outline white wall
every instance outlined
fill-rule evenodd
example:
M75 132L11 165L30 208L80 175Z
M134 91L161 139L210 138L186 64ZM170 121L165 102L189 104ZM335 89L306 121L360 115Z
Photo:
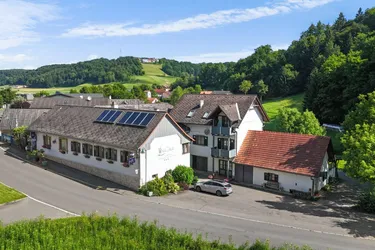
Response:
M141 184L143 184L153 179L152 176L157 174L159 178L164 177L166 170L173 170L178 165L190 166L190 153L183 154L183 148L182 144L186 143L190 143L190 140L185 137L168 118L163 118L163 119L154 130L154 131L140 148L146 149L144 153L141 153Z
M248 131L249 130L262 131L263 129L263 120L262 116L257 107L255 107L251 106L244 117L242 117L242 121L238 129L237 130L237 149L239 150L245 138Z
M253 167L253 184L257 185L261 185L266 182L268 182L264 180L264 173L273 173L278 175L279 177L279 182L281 187L287 192L291 189L307 192L312 188L312 181L310 177L306 176L277 171L266 169Z
M206 146L197 145L192 143L191 146L191 155L201 156L203 157L207 157L207 162L208 166L207 170L209 171L213 171L213 162L211 154L211 149L214 145L214 143L212 133L212 126L200 125L196 125L188 124L187 125L190 129L190 133L188 134L192 137L195 135L200 135L209 137L208 138L208 145ZM205 133L206 128L207 129L209 130L209 134L207 135Z
M120 161L120 148L116 148L117 150L117 160L112 164L108 163L106 159L102 159L102 161L98 161L94 155L89 158L85 158L82 152L82 144L87 143L93 145L93 147L96 145L102 146L107 149L109 147L80 140L72 139L68 138L68 152L64 154L59 152L59 137L57 136L51 135L51 149L47 149L43 148L43 133L37 133L37 150L42 149L46 152L44 154L47 156L51 156L68 160L76 162L82 164L98 168L107 170L126 175L135 176L139 176L139 170L137 175L136 173L136 169L139 169L139 159L136 159L135 164L128 167L124 167ZM71 141L76 141L81 143L81 152L76 157L71 150ZM53 143L54 140L57 143Z
M324 179L324 182L322 177L315 178L316 182L316 187L315 187L318 191L326 185L328 184L329 174L328 176L329 168L328 159L328 155L326 152L322 165L320 173L321 172L327 172L327 177L325 181Z

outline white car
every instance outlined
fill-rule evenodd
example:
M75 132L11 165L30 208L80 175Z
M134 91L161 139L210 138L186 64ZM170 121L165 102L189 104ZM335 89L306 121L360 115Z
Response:
M215 194L218 196L226 195L226 196L232 193L233 192L231 184L228 183L223 181L217 180L208 180L210 181L198 182L194 185L195 190L199 192L201 192L201 191Z

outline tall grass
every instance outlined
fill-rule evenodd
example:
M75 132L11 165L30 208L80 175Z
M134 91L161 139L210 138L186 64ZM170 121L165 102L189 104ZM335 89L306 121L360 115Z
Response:
M156 223L141 223L134 219L120 219L116 216L106 217L102 217L95 215L86 216L53 220L40 218L34 221L26 221L13 224L4 227L0 225L0 249L23 249L27 250L46 249L67 249L71 250L78 249L98 249L102 250L127 249L135 249L139 250L148 249L156 250L163 249L169 250L189 249L193 250L214 249L230 250L235 249L260 249L264 250L273 249L310 249L306 247L302 248L287 245L277 248L272 248L268 242L257 242L251 246L248 244L238 247L231 243L227 244L216 241L209 242L201 237L194 237L190 234L184 233L180 233L174 229L169 229L162 227L157 227Z

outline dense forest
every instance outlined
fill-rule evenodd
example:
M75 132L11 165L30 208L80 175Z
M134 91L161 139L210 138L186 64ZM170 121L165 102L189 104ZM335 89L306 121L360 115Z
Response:
M190 62L179 62L175 60L171 60L163 58L158 61L162 64L162 71L169 75L174 76L181 77L185 75L189 75L196 76L200 73L201 65L199 64L194 64Z
M127 81L131 75L142 75L143 73L142 65L138 59L134 57L119 57L121 58L110 60L104 58L71 64L50 65L41 67L35 70L0 70L0 85L26 85L32 87L38 87L45 88L59 86L59 87L68 86L75 86L86 82L95 83L107 83L117 81Z
M360 8L353 20L347 20L341 12L335 22L331 25L320 22L313 24L301 34L299 40L293 41L287 50L281 50L273 51L270 45L259 46L253 54L246 58L240 60L236 63L217 63L197 64L199 74L191 74L187 76L185 72L174 72L181 77L171 86L175 89L178 85L184 88L200 84L203 89L224 89L237 93L241 91L241 85L245 81L250 88L249 93L255 93L269 97L280 97L298 93L306 92L304 105L306 109L313 111L321 122L338 123L342 122L345 116L354 106L360 94L367 94L375 89L375 7L364 12ZM176 71L178 68L175 64L172 68Z

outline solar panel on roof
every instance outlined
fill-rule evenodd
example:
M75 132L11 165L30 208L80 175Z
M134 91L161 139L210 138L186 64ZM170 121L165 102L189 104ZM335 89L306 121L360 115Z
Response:
M133 113L125 123L127 125L131 125L135 119L139 116L140 112L133 112Z
M96 121L100 121L106 116L109 111L110 110L106 110L102 112L100 116L96 119Z
M148 113L147 115L139 125L142 126L148 126L148 125L155 115L156 114Z
M112 115L113 116L109 118L108 122L112 123L120 116L122 112L121 111L117 111Z
M122 118L121 118L117 124L125 124L125 123L129 117L134 113L132 112L126 112Z
M140 114L132 124L135 125L140 125L140 124L143 120L148 114L149 113L140 113Z
M113 116L116 111L112 110L110 110L107 114L101 121L104 122L108 122L109 119Z

